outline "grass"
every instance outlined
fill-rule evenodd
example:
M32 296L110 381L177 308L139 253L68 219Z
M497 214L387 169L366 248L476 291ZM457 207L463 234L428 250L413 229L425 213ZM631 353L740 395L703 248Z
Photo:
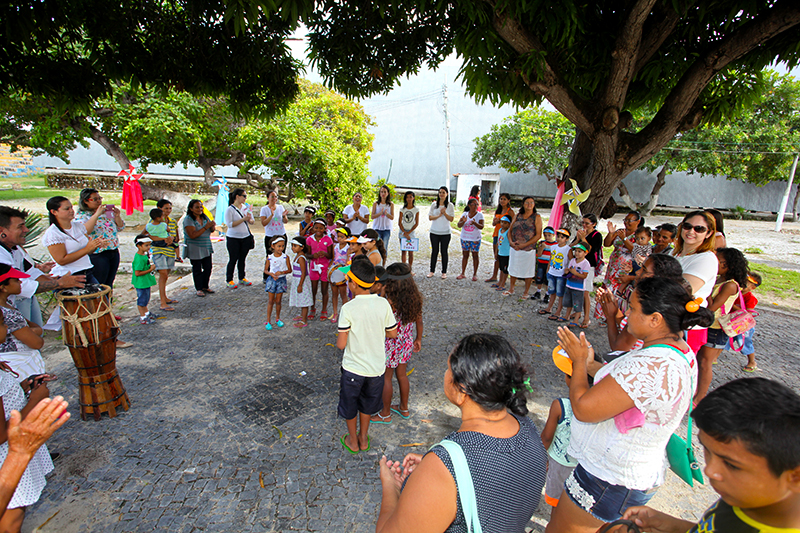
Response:
M756 292L761 293L772 293L777 296L800 296L800 272L773 267L761 264L757 265L753 264L751 269L758 272L762 275L763 280L761 285Z
M760 248L754 247L744 248L744 253L749 254L763 254L764 252Z

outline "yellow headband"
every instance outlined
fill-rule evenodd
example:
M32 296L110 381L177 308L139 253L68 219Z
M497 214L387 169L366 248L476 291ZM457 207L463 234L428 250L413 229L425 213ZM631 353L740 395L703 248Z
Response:
M374 282L371 283L365 282L361 280L354 275L351 270L347 272L346 277L350 279L355 283L361 287L364 288L369 288L373 286Z

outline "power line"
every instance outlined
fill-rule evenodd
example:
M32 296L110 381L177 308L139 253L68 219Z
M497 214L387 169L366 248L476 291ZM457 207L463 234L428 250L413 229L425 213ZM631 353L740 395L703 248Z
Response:
M727 154L750 154L773 155L795 155L798 151L785 152L767 151L769 152L761 151L739 150L724 150L704 149L694 148L672 147L666 147L662 150L669 150L689 152L701 152Z

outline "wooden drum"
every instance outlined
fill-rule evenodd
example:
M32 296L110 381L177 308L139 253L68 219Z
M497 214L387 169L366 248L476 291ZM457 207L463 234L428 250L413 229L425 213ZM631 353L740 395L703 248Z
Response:
M105 285L86 285L85 289L67 289L56 292L61 314L64 345L68 347L79 375L79 401L82 419L86 421L87 415L92 415L95 420L100 420L102 412L112 417L116 416L116 410L120 407L127 411L129 407L129 399L116 368L116 340L119 334L119 325L111 309L110 297L111 289Z

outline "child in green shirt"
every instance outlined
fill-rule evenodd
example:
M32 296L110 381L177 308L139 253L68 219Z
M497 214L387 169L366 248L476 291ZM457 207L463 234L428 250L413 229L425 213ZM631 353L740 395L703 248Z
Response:
M148 306L150 299L151 287L157 284L156 280L153 274L156 266L150 264L148 253L151 247L152 239L144 235L140 235L135 238L135 243L137 250L132 263L132 283L137 292L137 305L140 316L140 323L145 325L155 323L154 319L148 310Z

